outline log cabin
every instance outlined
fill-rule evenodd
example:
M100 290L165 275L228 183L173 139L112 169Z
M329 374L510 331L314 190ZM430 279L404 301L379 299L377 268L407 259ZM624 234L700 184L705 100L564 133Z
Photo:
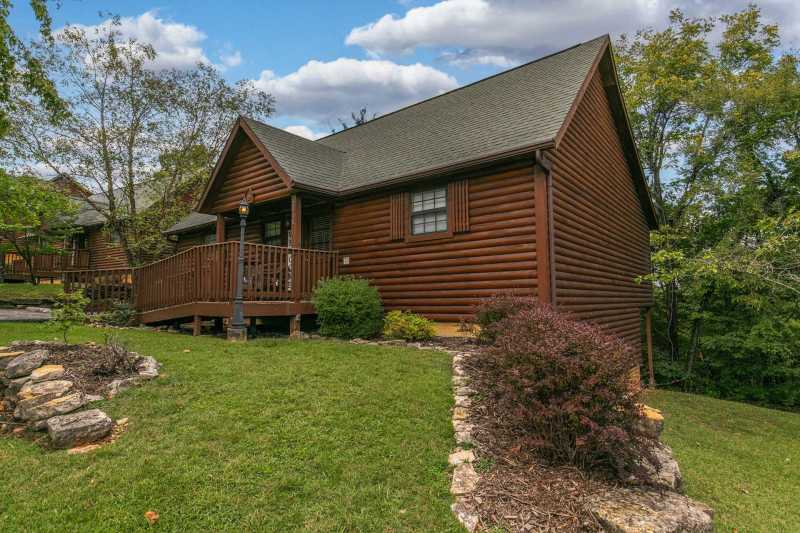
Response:
M248 194L253 207L246 221L248 299L258 299L266 288L288 288L268 267L272 256L284 261L295 250L294 268L299 268L299 249L333 254L320 272L358 275L369 279L379 290L387 310L402 309L417 312L445 325L469 318L480 299L498 293L526 294L598 325L640 347L643 315L653 305L652 288L636 279L649 271L649 232L657 223L621 94L609 37L602 36L314 141L242 116L235 124L195 212L168 231L183 255L204 253L203 265L215 251L199 251L239 240L238 202ZM171 318L179 314L229 312L231 307L164 307L175 302L155 299L142 314L145 321ZM314 312L307 299L310 286L303 285L303 303L274 307L269 313L290 313L299 324L300 315ZM258 317L262 311L251 305L245 314ZM229 274L220 283L233 287ZM220 265L203 268L212 274Z

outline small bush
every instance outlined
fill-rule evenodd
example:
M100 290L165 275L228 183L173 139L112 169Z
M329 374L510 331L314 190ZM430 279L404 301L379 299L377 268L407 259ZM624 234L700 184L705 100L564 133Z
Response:
M511 434L521 436L519 444L539 457L558 463L570 463L586 469L606 469L625 477L642 473L637 461L643 456L653 459L647 451L652 443L637 424L639 417L639 392L631 389L630 372L638 363L637 353L619 339L605 334L595 326L579 322L539 304L533 304L507 316L492 326L496 335L495 344L484 352L478 360L481 378L491 400L497 408L498 423L507 426ZM509 302L500 309L511 309L516 302Z
M131 306L128 302L120 301L114 301L110 310L101 314L100 318L103 323L114 326L122 326L122 327L135 325L137 320L137 314L135 308Z
M56 305L52 312L52 317L49 323L57 329L62 335L65 343L68 342L68 333L70 329L76 325L86 323L88 317L86 311L86 309L90 302L88 298L84 296L83 291L75 291L61 294L56 297Z
M494 342L498 334L498 327L500 322L507 317L516 314L519 310L530 308L538 304L534 298L502 295L497 295L482 301L477 307L475 313L475 322L479 329L477 336L478 340L484 343L490 344Z
M402 339L408 341L422 341L431 339L435 335L434 323L423 316L410 312L406 312L395 310L388 313L384 320L383 335L388 338L395 339Z
M376 336L380 331L383 324L382 317L383 313L381 300L378 291L367 280L348 276L342 276L322 281L315 290L312 299L317 312L321 335L343 338L367 338Z

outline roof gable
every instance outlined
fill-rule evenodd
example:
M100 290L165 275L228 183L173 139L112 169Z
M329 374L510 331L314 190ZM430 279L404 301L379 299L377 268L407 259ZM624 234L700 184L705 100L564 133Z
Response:
M198 211L205 213L225 211L235 209L241 199L250 192L255 203L287 195L293 186L291 178L248 125L244 118L240 118L236 123L220 156L198 204Z

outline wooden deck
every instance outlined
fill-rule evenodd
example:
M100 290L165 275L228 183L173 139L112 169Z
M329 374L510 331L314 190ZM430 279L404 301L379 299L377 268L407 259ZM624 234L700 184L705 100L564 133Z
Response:
M90 263L89 250L65 250L61 252L34 256L32 261L34 277L41 278L60 279L65 271L83 270L88 268ZM28 280L30 276L30 269L21 256L15 252L8 252L2 255L2 266L4 279L13 280Z
M66 291L82 289L92 302L93 309L107 308L114 301L130 302L138 312L140 321L146 324L180 319L223 318L232 316L238 265L238 242L228 242L198 246L159 261L133 269L93 270L66 272L64 278ZM321 280L338 274L338 252L272 246L247 243L245 249L243 300L245 317L292 316L315 313L310 300L315 286Z

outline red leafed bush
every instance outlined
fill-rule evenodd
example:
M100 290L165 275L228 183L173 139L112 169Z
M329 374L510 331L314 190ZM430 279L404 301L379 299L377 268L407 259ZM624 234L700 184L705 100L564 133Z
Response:
M537 305L537 301L533 298L529 297L522 297L510 295L496 295L484 300L476 307L475 314L475 322L480 328L477 334L478 340L484 343L493 343L498 335L498 328L502 320L522 310Z
M484 351L478 362L482 381L499 419L498 423L519 437L519 445L546 460L556 463L569 463L590 470L603 469L624 477L640 473L636 459L641 458L652 443L637 427L639 391L632 389L630 371L638 365L637 353L619 339L603 333L595 326L577 321L548 307L529 301L527 306L518 300L503 302L501 298L486 303L485 310L494 304L505 317L491 325L495 343Z

